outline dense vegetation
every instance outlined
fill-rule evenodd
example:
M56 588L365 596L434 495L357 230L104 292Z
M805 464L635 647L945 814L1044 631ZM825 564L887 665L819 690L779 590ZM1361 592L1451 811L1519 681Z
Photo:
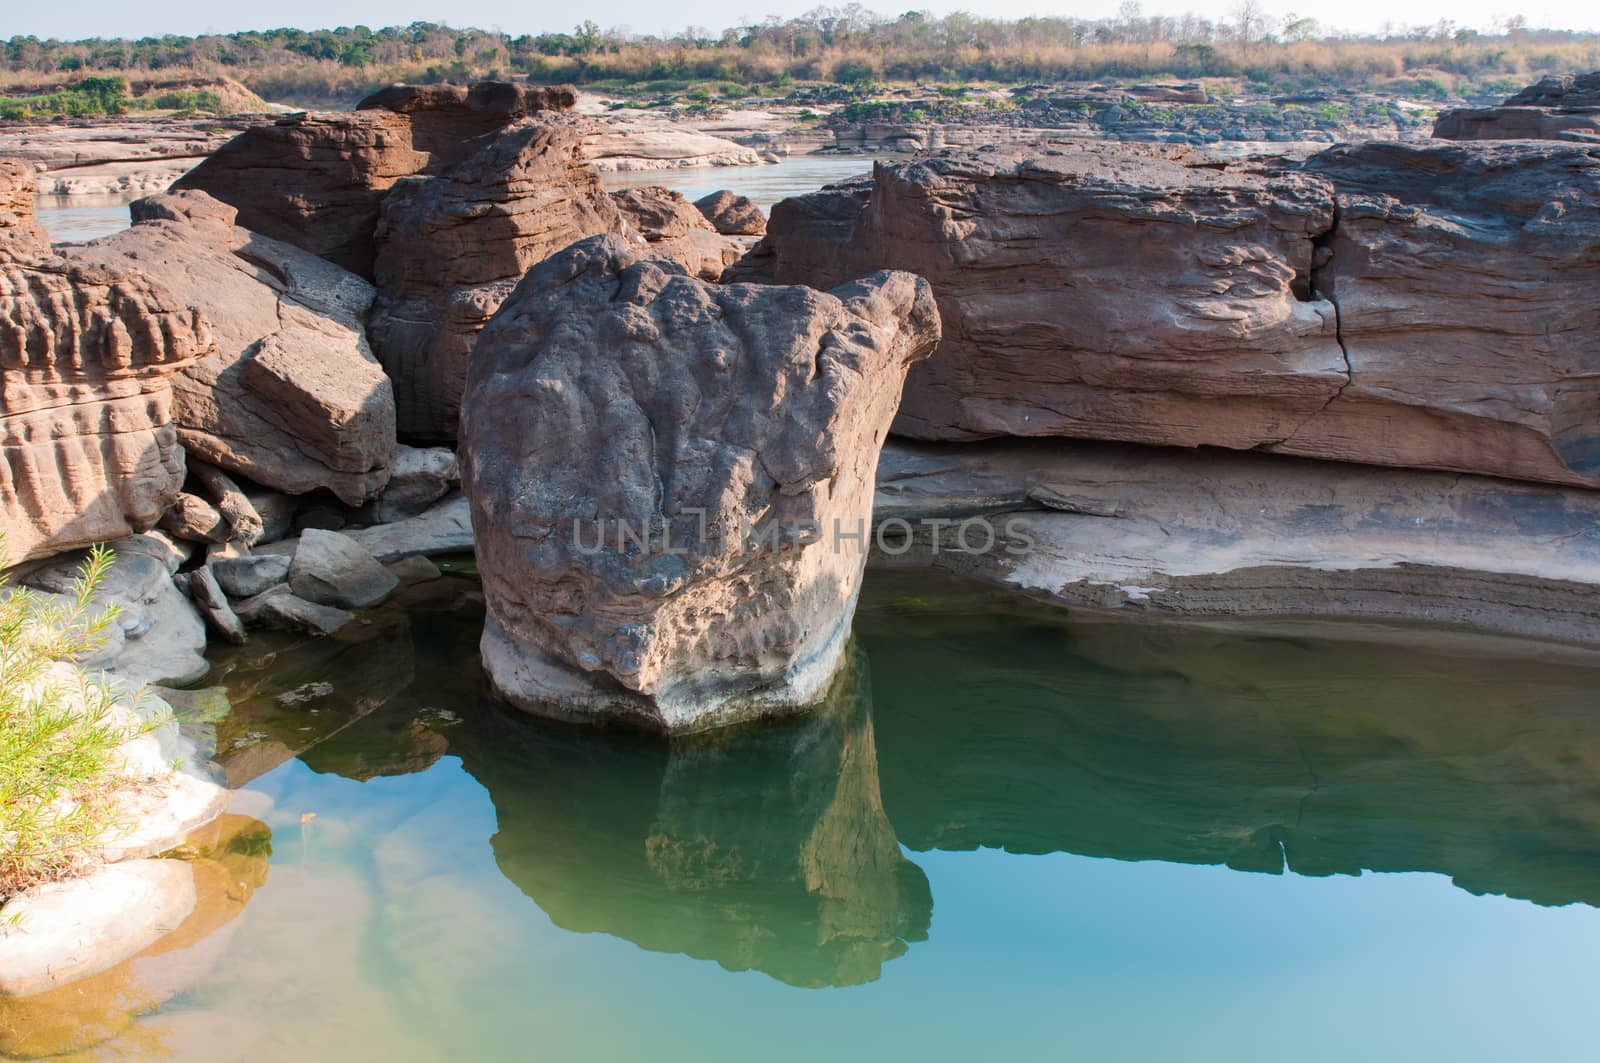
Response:
M1216 22L1197 17L1146 17L1130 2L1116 19L1036 18L1008 21L957 13L940 18L915 11L887 20L855 4L713 32L694 27L666 39L631 35L585 22L571 32L520 36L422 23L374 30L361 26L312 31L281 29L192 37L62 41L16 36L5 42L1 78L36 89L100 74L231 76L270 100L306 103L348 101L378 86L400 80L423 82L521 74L545 82L571 81L618 93L711 81L723 97L784 90L797 81L857 85L884 81L1025 83L1160 77L1197 78L1238 77L1273 86L1375 88L1412 78L1437 84L1443 91L1510 91L1540 74L1600 68L1600 39L1594 35L1530 30L1514 19L1491 36L1444 23L1365 38L1324 36L1313 19L1274 20L1252 0L1244 0L1232 19Z
M111 563L110 553L99 549L86 562L73 594L65 602L33 591L0 586L0 902L15 891L76 871L112 824L107 811L114 750L131 735L112 721L112 694L70 666L56 664L98 647L117 615L114 609L92 610L90 599Z
M126 78L116 75L87 76L65 83L51 91L21 96L0 96L0 119L16 119L55 115L115 115L137 110L160 110L190 114L202 112L216 113L223 110L223 100L217 92L201 88L176 89L139 96L131 96Z

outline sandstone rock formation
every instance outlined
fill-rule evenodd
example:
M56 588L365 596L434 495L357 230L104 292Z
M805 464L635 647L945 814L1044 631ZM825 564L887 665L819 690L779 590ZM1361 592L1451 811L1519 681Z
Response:
M706 280L719 280L727 266L737 261L744 249L716 231L708 219L679 193L662 187L638 187L612 192L611 196L623 217L648 245L651 256L677 262L692 274Z
M765 241L727 277L826 286L873 268L904 268L929 277L939 298L946 337L937 356L912 371L896 431L923 439L969 439L1005 435L1060 435L1170 445L1254 448L1368 463L1427 467L1575 484L1594 484L1593 305L1579 295L1598 279L1600 151L1543 142L1523 145L1368 145L1332 149L1293 170L1270 174L1198 164L1185 150L1095 145L948 154L909 163L879 164L873 182L854 182L777 205Z
M428 155L428 165L432 170L461 161L483 145L469 142L538 113L568 111L576 104L576 91L570 86L540 86L523 83L484 81L469 86L441 85L414 86L398 84L369 95L357 105L357 111L381 110L404 115L409 119L413 146Z
M823 293L801 287L708 286L668 263L649 261L614 236L573 245L531 271L482 336L469 371L462 427L462 469L489 613L483 644L486 668L503 694L532 711L580 719L627 718L667 731L689 731L810 703L823 691L843 652L864 555L853 535L868 516L876 458L908 364L928 354L938 338L938 317L926 283L905 274L882 274Z
M1442 113L1434 124L1433 135L1438 138L1456 140L1545 139L1600 140L1600 72L1581 75L1549 75L1495 107L1458 109Z
M124 265L104 267L65 261L52 252L33 216L33 178L22 165L0 160L0 452L0 527L9 563L123 536L152 526L175 497L184 481L184 459L172 421L172 377L214 348L211 332L203 317L162 286Z
M189 366L173 382L181 441L196 457L265 486L299 494L326 487L352 506L376 495L385 485L395 448L394 402L390 383L367 346L362 322L373 296L372 287L354 275L296 247L248 231L233 224L236 211L201 192L184 192L145 199L135 206L137 225L70 252L73 261L138 270L158 278L186 304L199 308L213 327L216 352Z
M248 230L301 247L360 275L371 277L373 236L383 195L399 178L421 171L428 157L413 146L408 118L387 111L373 110L347 114L301 113L249 128L173 185L173 191L196 189L238 209L238 225Z
M874 517L880 524L871 565L927 572L929 567L1000 584L1073 608L1162 617L1398 621L1595 645L1600 626L1600 492L1471 476L1288 458L1277 455L1143 447L1072 440L999 440L964 444L890 443L880 462Z
M712 225L717 232L724 235L761 236L766 232L766 217L750 198L725 190L711 193L694 202L694 206Z
M490 140L472 157L435 175L402 182L385 199L377 235L376 276L379 292L370 327L374 348L395 384L399 431L409 437L432 440L454 439L467 360L476 336L527 269L555 251L587 235L626 231L622 218L578 153L581 128L576 119L553 116L528 120Z

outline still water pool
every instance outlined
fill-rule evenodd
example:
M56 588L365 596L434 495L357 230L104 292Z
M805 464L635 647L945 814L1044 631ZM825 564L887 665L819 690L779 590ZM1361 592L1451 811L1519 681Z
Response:
M1432 649L1392 632L1349 632L1346 639L1083 620L967 584L870 574L863 596L852 663L817 716L676 743L546 724L493 702L476 661L482 605L474 580L456 575L412 590L350 634L310 641L262 637L215 660L234 707L213 726L248 829L228 846L230 917L188 952L25 1015L0 1011L0 1043L40 1053L90 1044L76 1058L210 1060L1183 1060L1592 1060L1596 1049L1594 962L1600 943L1600 669L1532 646Z

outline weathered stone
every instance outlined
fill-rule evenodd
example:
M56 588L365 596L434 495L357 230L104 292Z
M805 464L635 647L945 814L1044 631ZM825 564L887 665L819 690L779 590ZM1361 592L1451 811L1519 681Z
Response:
M1323 180L1298 174L1274 178L1185 166L1183 150L1129 145L1083 145L1036 154L1020 149L942 155L907 164L878 164L875 185L851 184L776 205L763 246L772 254L770 280L827 287L872 268L908 268L930 279L939 301L946 336L936 356L912 370L895 430L919 438L971 439L995 435L1077 435L1183 445L1256 446L1319 410L1346 380L1331 304L1308 298L1315 239L1333 224L1333 193Z
M234 481L219 469L202 462L189 462L189 473L191 478L214 504L229 527L228 541L248 547L259 540L264 530L262 519L248 498Z
M243 624L233 611L211 568L201 567L188 574L188 589L189 597L209 626L229 642L242 645L247 639Z
M1458 109L1442 113L1435 123L1433 134L1436 138L1456 140L1561 139L1600 141L1600 72L1581 75L1549 75L1494 107Z
M269 544L282 540L292 532L294 519L300 507L300 501L298 497L269 489L254 486L246 490L247 497L262 521L263 529L256 544Z
M357 111L383 110L408 116L413 147L428 155L428 168L432 171L461 160L479 146L471 142L507 125L536 114L570 110L576 103L576 90L570 86L541 86L524 83L484 81L468 86L444 85L394 85L367 96L357 106Z
M176 573L193 554L193 548L187 543L176 539L160 531L153 530L115 541L110 545L118 555L131 554L142 554L156 560L164 566L169 573Z
M390 524L383 524L351 531L348 535L381 562L391 562L411 556L434 556L472 551L474 544L470 506L464 495L454 494L442 500L420 515Z
M353 614L344 610L320 605L297 596L285 585L279 584L254 597L235 603L235 612L247 626L328 635L356 619Z
M70 251L75 260L142 269L204 312L216 335L216 353L188 367L175 382L177 419L183 445L198 458L263 485L295 494L325 487L353 505L375 495L386 482L395 447L392 387L366 345L363 321L374 294L370 284L302 250L232 225L234 210L197 191L141 200L141 221L128 230Z
M184 461L172 420L171 377L213 348L210 330L202 317L160 285L125 267L101 268L66 262L52 252L33 216L33 175L20 164L0 160L0 463L0 527L9 564L123 536L152 527L177 494L184 478Z
M221 514L210 503L196 495L181 491L160 521L161 528L177 539L197 543L221 543L227 540L228 527Z
M767 219L760 209L747 197L725 190L712 193L694 202L694 206L712 225L719 234L727 235L760 236L766 232Z
M232 597L245 598L257 595L272 587L287 581L291 557L282 555L262 554L212 560L208 564L221 588Z
M1307 168L1332 181L1338 192L1338 225L1325 243L1332 256L1316 273L1315 284L1337 307L1350 380L1324 409L1275 449L1308 456L1460 471L1576 485L1600 486L1600 377L1596 376L1600 307L1592 295L1600 284L1600 146L1480 142L1436 145L1367 144L1333 148L1307 161Z
M247 129L173 185L173 190L196 189L238 209L240 227L304 249L360 275L371 277L374 252L373 237L383 193L398 179L422 170L427 156L413 148L409 119L385 110L370 110L353 113L300 113Z
M998 440L958 445L891 442L880 462L874 516L881 526L873 567L941 570L1018 588L1068 606L1164 617L1400 621L1594 645L1600 640L1600 492L1447 473L1306 460L1268 454L1149 448L1068 440Z
M650 186L626 189L610 193L622 215L645 242L650 256L677 262L692 274L707 280L718 280L727 266L738 260L743 249L718 233L705 216L679 193L665 188Z
M873 184L857 183L779 204L761 249L729 275L826 286L867 268L904 267L929 277L939 298L947 336L937 356L912 371L896 431L922 439L1057 435L1168 445L1215 446L1595 485L1597 395L1586 345L1600 318L1589 291L1600 277L1600 149L1550 144L1367 145L1328 150L1292 172L1271 176L1197 165L1184 150L1102 145L944 155L913 163L879 164Z
M399 581L355 541L337 532L307 529L300 537L288 575L289 588L298 596L321 605L347 609L368 607L380 601L394 589Z
M368 514L374 523L390 523L419 515L448 493L460 480L459 468L454 452L446 448L414 448L403 445L397 447L389 481L382 495L369 506Z
M420 440L454 440L467 361L476 336L527 269L557 250L589 234L625 231L625 223L578 151L582 122L570 117L550 116L525 120L484 144L473 156L432 176L398 183L385 199L377 237L376 277L380 294L370 322L373 346L394 383L400 433Z
M140 860L107 866L87 877L37 887L9 900L0 911L0 995L27 996L104 971L135 955L178 926L194 908L196 897L192 868L182 861Z
M907 274L882 274L823 293L802 287L708 286L671 264L647 260L614 236L577 243L532 271L486 332L470 366L461 455L489 616L482 646L487 670L504 695L532 711L589 719L621 716L672 732L698 730L765 712L795 710L817 699L840 661L859 584L864 542L836 537L865 529L877 455L907 367L933 349L939 321L927 284ZM649 538L649 546L618 545L622 527Z
M390 563L385 566L403 584L428 582L441 578L442 574L438 566L422 555L413 555Z

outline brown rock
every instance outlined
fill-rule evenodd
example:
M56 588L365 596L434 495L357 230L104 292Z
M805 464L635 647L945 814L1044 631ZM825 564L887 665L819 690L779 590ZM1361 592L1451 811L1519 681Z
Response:
M1433 133L1436 138L1456 140L1546 139L1600 140L1600 72L1581 75L1549 75L1495 107L1459 109L1442 113L1436 121Z
M125 536L152 526L180 490L185 466L172 420L172 376L214 347L207 321L162 286L123 266L104 268L66 262L51 251L33 216L33 176L20 164L0 160L0 453L0 526L9 563Z
M1594 337L1600 335L1600 309L1593 296L1600 283L1600 147L1523 142L1432 145L1368 144L1330 149L1308 161L1307 168L1331 180L1338 191L1339 223L1326 245L1332 256L1315 281L1338 306L1351 383L1279 449L1309 456L1451 470L1576 485L1600 486L1600 392Z
M589 234L625 231L621 217L578 151L581 123L570 117L552 116L527 120L489 142L473 157L434 176L402 182L386 198L378 234L377 279L380 293L371 322L372 345L395 384L400 433L420 439L451 440L455 437L467 360L476 336L525 272L551 253Z
M939 155L920 162L877 165L873 187L858 182L777 204L763 246L771 280L827 287L872 268L905 268L927 276L938 298L946 336L937 354L911 372L895 431L920 438L969 439L999 435L1074 435L1164 444L1251 447L1284 435L1323 406L1346 380L1331 303L1310 299L1307 287L1317 238L1333 224L1333 191L1319 178L1296 174L1275 178L1186 166L1184 152L1115 145L1083 145L1043 154L1016 150Z
M727 266L732 265L740 256L742 248L717 232L705 216L677 192L661 187L639 187L612 192L611 196L623 216L646 242L651 256L677 262L691 273L705 280L719 280Z
M536 113L568 111L576 105L576 90L571 86L539 86L523 83L484 81L469 86L441 85L412 86L397 84L369 95L357 105L357 111L384 110L409 117L414 148L429 155L430 171L464 160L481 146L469 142Z
M767 219L760 209L747 197L725 190L720 190L695 201L694 205L711 224L718 233L725 235L759 236L766 232Z
M386 483L396 444L392 387L367 346L362 322L374 292L364 280L303 250L232 225L234 210L199 192L181 192L140 201L134 213L142 219L130 229L70 251L73 260L139 269L155 277L214 322L216 353L191 365L174 382L181 441L197 458L271 488L299 494L325 487L353 506L377 494Z
M896 431L926 439L1053 435L1172 445L1267 449L1322 458L1594 485L1599 450L1597 393L1588 342L1600 324L1590 293L1600 276L1600 151L1575 144L1371 145L1327 150L1296 171L1272 176L1189 164L1186 153L1107 145L947 155L878 167L873 184L857 183L778 204L766 240L731 276L827 286L851 272L889 266L927 275L939 297L946 338L935 358L912 371Z
M878 453L907 365L929 353L938 337L937 315L927 284L906 274L882 274L823 293L802 287L714 286L694 279L673 264L648 260L614 236L572 245L531 272L485 332L470 366L462 426L462 466L489 615L483 646L486 668L501 692L531 711L589 720L619 717L673 732L698 730L750 716L806 706L822 693L842 656L864 557L864 541L843 538L865 529ZM617 543L626 528L646 540L638 546Z
M173 190L196 189L238 209L240 227L308 250L360 275L371 277L374 233L383 194L399 178L421 171L428 158L412 146L410 121L403 116L379 109L346 114L301 113L249 128L173 185Z
M226 541L230 530L221 513L206 500L188 492L180 492L160 520L161 528L180 541L219 544Z

